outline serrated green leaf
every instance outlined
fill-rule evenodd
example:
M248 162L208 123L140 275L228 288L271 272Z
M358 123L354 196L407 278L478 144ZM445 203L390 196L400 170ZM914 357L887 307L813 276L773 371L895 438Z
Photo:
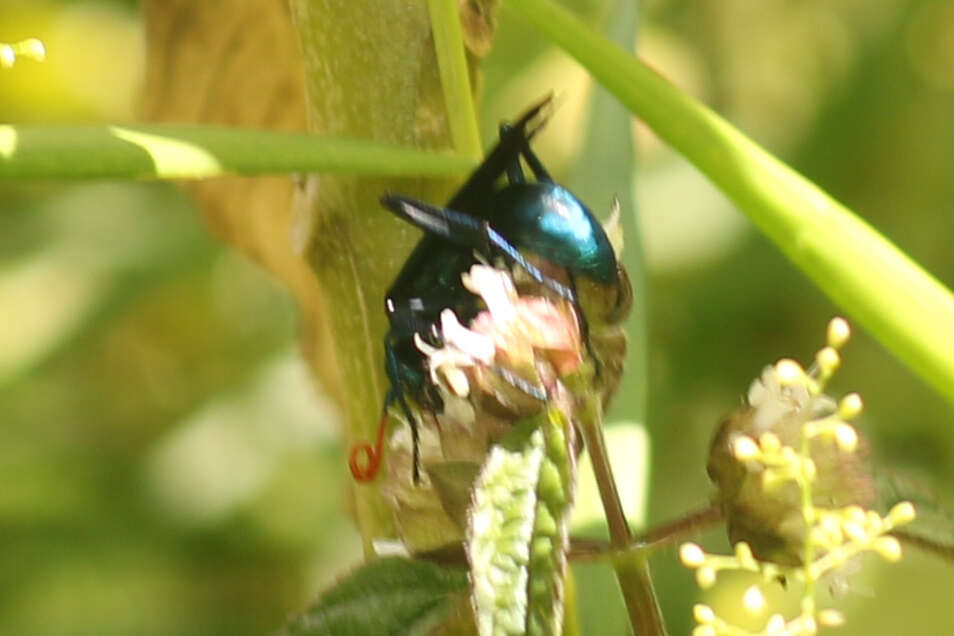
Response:
M494 446L474 487L474 502L471 510L467 547L471 565L472 595L478 629L480 635L523 634L561 634L563 607L563 581L566 563L567 521L572 499L575 468L568 438L573 431L566 418L554 407L536 421L538 428L525 438L523 448L508 447Z
M467 574L461 570L443 567L424 561L395 557L376 560L363 566L323 594L313 606L289 622L281 633L284 636L370 636L374 635L415 636L427 634L440 623L467 587Z
M467 550L471 566L472 594L478 631L481 635L524 633L527 611L528 547L532 537L536 498L535 488L544 453L542 432L538 430L529 437L523 450L511 451L497 445L493 448L475 485L473 505L471 509Z

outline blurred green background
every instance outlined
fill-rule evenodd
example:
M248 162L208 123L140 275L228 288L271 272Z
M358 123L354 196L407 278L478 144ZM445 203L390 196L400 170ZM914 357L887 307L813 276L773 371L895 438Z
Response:
M361 556L347 513L347 469L336 433L334 409L315 388L296 352L296 312L287 295L254 266L210 238L189 199L171 185L132 183L3 185L0 200L0 634L258 634L274 629ZM640 9L639 51L652 64L858 212L950 287L954 281L954 0L857 0L647 0ZM838 311L696 172L639 126L633 126L640 159L620 191L634 187L648 266L643 315L649 322L649 424L653 449L649 519L660 523L704 502L710 491L704 463L710 436L720 418L735 408L760 368L785 355L807 360L822 343L826 321ZM143 53L135 2L0 1L0 42L40 36L48 48L46 63L23 61L0 74L0 122L127 121L133 118ZM861 425L871 435L877 466L921 481L954 509L954 410L859 330L832 389L861 392L868 406ZM484 140L492 139L494 124L555 88L562 102L537 149L558 175L579 163L591 86L584 72L502 15L497 45L483 67ZM844 634L954 633L954 568L912 552L890 569L873 558L840 604L848 616ZM691 605L702 596L671 550L653 558L660 596L673 634L689 633ZM746 582L738 578L705 599L731 608ZM605 2L589 0L573 7L596 21L605 14ZM727 548L721 532L711 532L702 541L714 550ZM591 205L601 211L617 191Z

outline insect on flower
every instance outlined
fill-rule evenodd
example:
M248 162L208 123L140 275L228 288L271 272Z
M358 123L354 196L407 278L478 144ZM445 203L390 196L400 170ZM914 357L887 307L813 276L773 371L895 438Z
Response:
M615 353L626 347L618 324L629 313L632 291L606 232L587 207L563 186L556 184L528 144L545 121L544 108L551 102L548 97L511 125L501 124L499 142L444 208L392 193L381 198L383 206L426 232L409 257L384 297L390 327L384 341L386 372L392 384L384 400L376 445L358 444L351 449L349 464L356 481L373 481L379 469L390 408L396 406L411 428L413 452L413 480L419 482L420 419L413 413L439 413L444 406L439 390L430 380L425 349L441 348L445 341L441 315L448 308L462 325L468 325L487 306L463 282L462 276L479 263L496 263L513 272L515 278L525 278L547 295L570 303L575 309L585 347L606 387L605 396L612 392L620 376L622 355L607 355L607 347ZM545 391L496 366L497 374L528 395L540 401L547 399ZM528 166L534 180L527 180L521 160Z

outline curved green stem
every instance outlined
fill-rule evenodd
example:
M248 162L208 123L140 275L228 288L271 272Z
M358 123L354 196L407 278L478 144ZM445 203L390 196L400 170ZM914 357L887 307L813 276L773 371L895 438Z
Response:
M939 392L954 402L954 295L857 216L806 179L779 161L705 106L689 98L653 70L549 0L508 0L505 6L573 56L663 139L680 151L732 199L786 255L829 296Z
M481 158L482 152L460 20L457 0L428 0L428 6L450 131L454 147L458 153L476 160Z

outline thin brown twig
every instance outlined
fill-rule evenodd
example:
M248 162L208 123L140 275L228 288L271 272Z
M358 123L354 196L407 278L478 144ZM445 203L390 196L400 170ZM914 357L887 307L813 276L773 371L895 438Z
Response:
M720 507L715 504L711 504L694 511L690 512L679 518L648 530L637 537L636 542L651 547L655 550L674 544L692 535L708 529L722 521L724 516Z

